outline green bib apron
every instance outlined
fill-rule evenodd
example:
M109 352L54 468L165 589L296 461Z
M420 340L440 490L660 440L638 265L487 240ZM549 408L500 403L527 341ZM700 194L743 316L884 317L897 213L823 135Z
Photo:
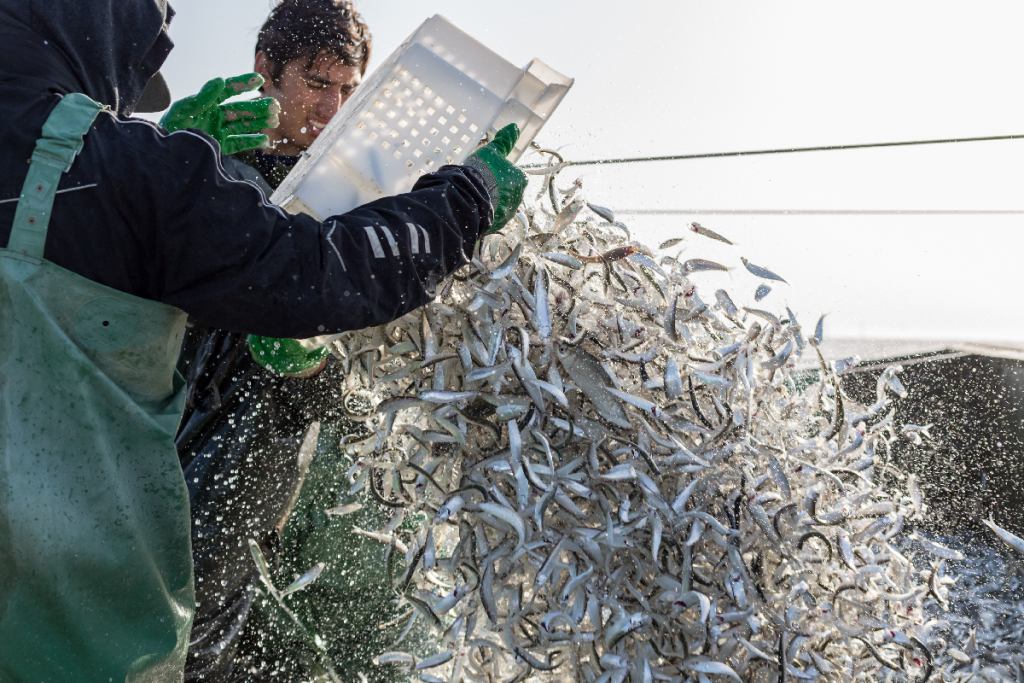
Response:
M42 259L57 184L83 146L83 139L102 107L81 94L65 96L45 124L31 161L7 249L0 250L0 682L181 682L194 604L188 496L173 441L183 408L184 382L175 369L186 316L181 310L109 289Z

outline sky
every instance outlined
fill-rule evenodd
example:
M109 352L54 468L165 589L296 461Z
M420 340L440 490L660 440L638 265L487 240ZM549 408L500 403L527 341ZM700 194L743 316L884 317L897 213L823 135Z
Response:
M1024 5L1018 2L864 1L858 3L644 0L626 4L607 0L524 0L502 3L461 0L356 0L375 38L371 71L430 15L443 14L513 63L524 65L536 56L577 82L536 141L575 160L1024 134L1024 94L1019 32L1024 22ZM1024 344L1024 322L1019 301L1024 278L1023 140L573 168L558 176L563 188L580 176L588 200L612 208L640 241L656 246L697 221L736 242L731 248L691 234L684 256L718 259L740 268L727 274L698 276L698 284L730 289L737 299L750 298L758 283L738 266L742 256L785 277L762 304L777 309L789 302L807 328L827 312L827 335L846 338L915 339ZM207 79L250 72L256 35L273 3L269 0L171 0L177 12L170 31L176 46L163 70L176 98L196 93ZM781 214L787 211L1018 211L1022 213Z

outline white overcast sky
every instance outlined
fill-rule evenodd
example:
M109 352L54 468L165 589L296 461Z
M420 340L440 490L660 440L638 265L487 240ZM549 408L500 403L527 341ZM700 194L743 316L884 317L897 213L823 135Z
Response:
M373 69L430 14L442 13L512 62L522 65L537 56L577 82L538 140L574 159L714 152L1024 133L1024 56L1019 46L1024 4L1017 2L884 1L835 2L699 2L688 0L520 0L513 2L454 0L356 0L374 35ZM778 309L788 300L809 328L820 312L830 313L828 332L836 336L1024 343L1023 289L1024 215L634 215L627 210L1024 210L1024 140L892 149L828 152L571 169L559 176L563 186L581 175L588 199L617 210L641 240L653 245L678 234L693 219L735 240L735 251L693 236L685 254L739 262L739 255L777 271L793 285L778 285L764 303ZM271 0L171 0L177 12L171 32L177 46L163 70L176 98L195 93L208 78L250 72L256 35L272 4ZM720 280L738 295L751 294L757 283L744 273Z

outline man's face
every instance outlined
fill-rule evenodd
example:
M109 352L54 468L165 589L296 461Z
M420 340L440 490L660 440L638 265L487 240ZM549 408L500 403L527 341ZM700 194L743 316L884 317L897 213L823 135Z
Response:
M307 70L308 58L302 58L286 63L277 84L271 79L270 64L263 52L256 55L256 70L265 78L263 93L267 96L276 98L281 105L280 124L277 128L261 131L270 137L270 148L265 152L281 155L299 155L309 147L360 83L361 77L359 68L345 65L330 54L318 56L314 61L312 67Z

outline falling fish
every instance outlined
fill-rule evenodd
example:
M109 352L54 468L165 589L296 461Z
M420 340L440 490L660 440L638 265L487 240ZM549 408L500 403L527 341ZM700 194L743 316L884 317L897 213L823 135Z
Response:
M720 375L706 373L694 370L689 374L705 385L727 388L733 386L734 382L728 378Z
M724 675L735 680L739 683L743 681L736 672L729 666L721 662L709 661L698 661L688 660L683 665L691 671L703 674L713 674Z
M511 253L506 261L489 273L489 279L496 280L504 279L513 272L519 262L523 247L523 244L519 244Z
M563 266L578 270L582 269L584 265L582 261L567 254L555 253L543 253L542 257Z
M745 258L741 258L742 263L749 272L757 277L787 283L784 279L771 271L751 263Z
M816 325L815 334L808 340L811 346L818 347L823 342L824 330L824 320L827 314L820 315L820 317Z
M291 584L281 591L281 596L284 597L301 590L313 583L318 577L325 567L324 562L319 562L297 579Z
M784 366L792 353L793 349L793 340L789 339L783 349L775 356L767 360L762 362L762 367L768 370L776 370Z
M612 210L604 207L593 204L588 202L587 204L588 208L601 218L610 223L615 223L615 216Z
M683 270L684 274L706 271L729 271L728 267L715 262L703 259L690 259L683 264Z
M981 521L990 529L1009 547L1019 553L1024 554L1024 540L1005 530L996 525L993 521L982 519Z
M576 259L582 263L599 264L617 261L627 258L637 253L637 247L630 245L609 250L598 256L582 256L578 254L572 253L572 257Z
M726 290L720 289L715 292L716 298L725 315L731 319L735 319L738 315L739 312Z
M666 367L664 380L665 392L669 399L675 399L680 397L683 392L683 386L677 362L675 358L671 358L666 362Z
M904 432L893 411L884 417L846 398L829 376L807 388L795 362L805 350L793 313L736 307L728 291L703 290L689 278L695 272L730 270L726 264L695 258L682 262L626 240L614 224L575 220L586 204L577 186L572 200L554 216L537 203L523 207L511 229L491 236L458 275L438 285L434 302L387 325L342 334L334 341L346 393L367 398L366 431L347 436L341 445L352 464L339 483L360 501L330 512L350 514L357 505L387 511L389 518L370 530L352 528L366 553L378 552L408 617L380 629L390 651L376 661L405 666L427 681L531 680L618 683L636 681L884 680L892 664L917 681L946 659L939 629L922 618L924 611L950 594L950 574L930 567L917 539L904 554L902 526L926 508L906 495L906 476L884 455ZM415 626L427 623L436 635L423 641L423 657L400 651L399 645ZM878 378L885 405L899 401L895 369ZM270 571L257 546L252 555L270 588ZM857 413L882 417L860 426Z
M755 292L755 301L759 302L766 298L771 291L771 287L764 284L761 284Z
M556 234L560 233L575 220L585 205L585 201L581 198L576 198L562 209L552 227L551 232Z
M759 309L755 309L744 307L743 310L751 314L762 318L770 323L774 329L778 332L782 331L782 326L781 322L777 316L771 312Z
M338 506L327 510L327 515L340 516L348 515L362 509L362 504L358 503L354 503L346 505Z
M726 244L733 245L732 242L721 235L698 224L700 223L692 222L689 229L696 233L724 243Z
M256 541L250 538L248 544L261 578L271 588L273 584L271 580L269 566L261 549Z
M949 548L941 544L915 533L910 536L911 539L917 542L928 552L942 559L958 561L965 559L963 553L954 549Z

